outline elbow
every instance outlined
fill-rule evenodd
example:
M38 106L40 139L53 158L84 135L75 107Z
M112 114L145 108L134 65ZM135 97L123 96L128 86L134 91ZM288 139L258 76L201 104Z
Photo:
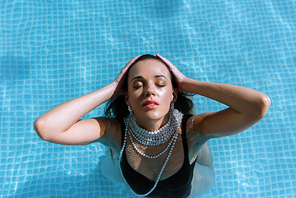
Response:
M38 136L43 140L47 141L48 139L48 135L45 129L46 129L45 123L47 122L42 119L38 118L37 118L34 123L34 129Z
M265 94L262 94L259 99L259 106L258 111L259 109L258 114L261 119L262 118L265 116L271 104L270 98Z

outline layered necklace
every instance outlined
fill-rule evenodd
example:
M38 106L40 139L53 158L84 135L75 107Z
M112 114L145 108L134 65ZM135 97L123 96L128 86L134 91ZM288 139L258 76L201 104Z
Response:
M134 149L142 156L151 159L155 159L163 155L170 147L170 150L162 167L155 183L151 190L145 194L140 195L136 194L139 196L146 196L150 194L156 187L167 164L174 148L178 135L178 130L182 120L183 114L176 109L171 109L169 112L169 120L164 126L159 129L155 131L149 131L142 128L137 124L136 119L133 113L130 113L130 115L124 118L125 128L125 132L123 145L120 154L119 161L121 161L122 154L126 145L127 137L128 135ZM148 146L156 146L161 145L167 142L171 137L170 141L163 151L154 156L150 156L143 153L138 149L134 143L133 138L143 145ZM120 170L122 177L124 178L122 172L121 167L119 162ZM132 190L128 184L125 179L124 180L127 186Z

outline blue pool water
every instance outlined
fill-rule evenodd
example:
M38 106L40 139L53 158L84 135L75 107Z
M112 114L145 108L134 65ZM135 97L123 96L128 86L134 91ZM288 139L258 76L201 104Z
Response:
M0 9L0 144L0 197L102 197L107 198L120 197L129 198L135 196L122 186L115 186L103 176L100 163L107 149L98 143L82 146L63 146L42 141L33 130L33 123L36 118L58 104L93 91L112 82L122 67L133 57L139 54L158 53L166 57L180 69L186 76L205 81L240 85L264 92L271 98L272 105L263 120L240 134L208 141L215 159L216 182L212 189L199 197L296 197L296 98L296 2L291 0L263 0L229 1L201 0L197 1L165 0L142 1L128 0L123 1L99 0L71 0L67 1L49 0L30 0L26 1L8 0L1 0ZM196 109L199 113L219 110L226 106L197 95L194 99ZM94 117L103 114L103 105L88 113L84 118Z

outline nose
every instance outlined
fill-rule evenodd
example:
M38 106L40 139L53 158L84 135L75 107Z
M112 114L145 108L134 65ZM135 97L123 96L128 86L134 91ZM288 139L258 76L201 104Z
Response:
M152 83L149 83L146 88L145 93L146 96L155 95L155 90L153 85L150 84Z

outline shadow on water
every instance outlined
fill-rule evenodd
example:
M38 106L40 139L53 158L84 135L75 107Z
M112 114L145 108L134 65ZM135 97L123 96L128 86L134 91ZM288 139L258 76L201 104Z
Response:
M30 78L30 61L26 60L23 56L19 56L11 55L7 54L6 56L2 56L0 59L0 82L1 86L10 86L15 85L17 81L22 81L26 80Z

